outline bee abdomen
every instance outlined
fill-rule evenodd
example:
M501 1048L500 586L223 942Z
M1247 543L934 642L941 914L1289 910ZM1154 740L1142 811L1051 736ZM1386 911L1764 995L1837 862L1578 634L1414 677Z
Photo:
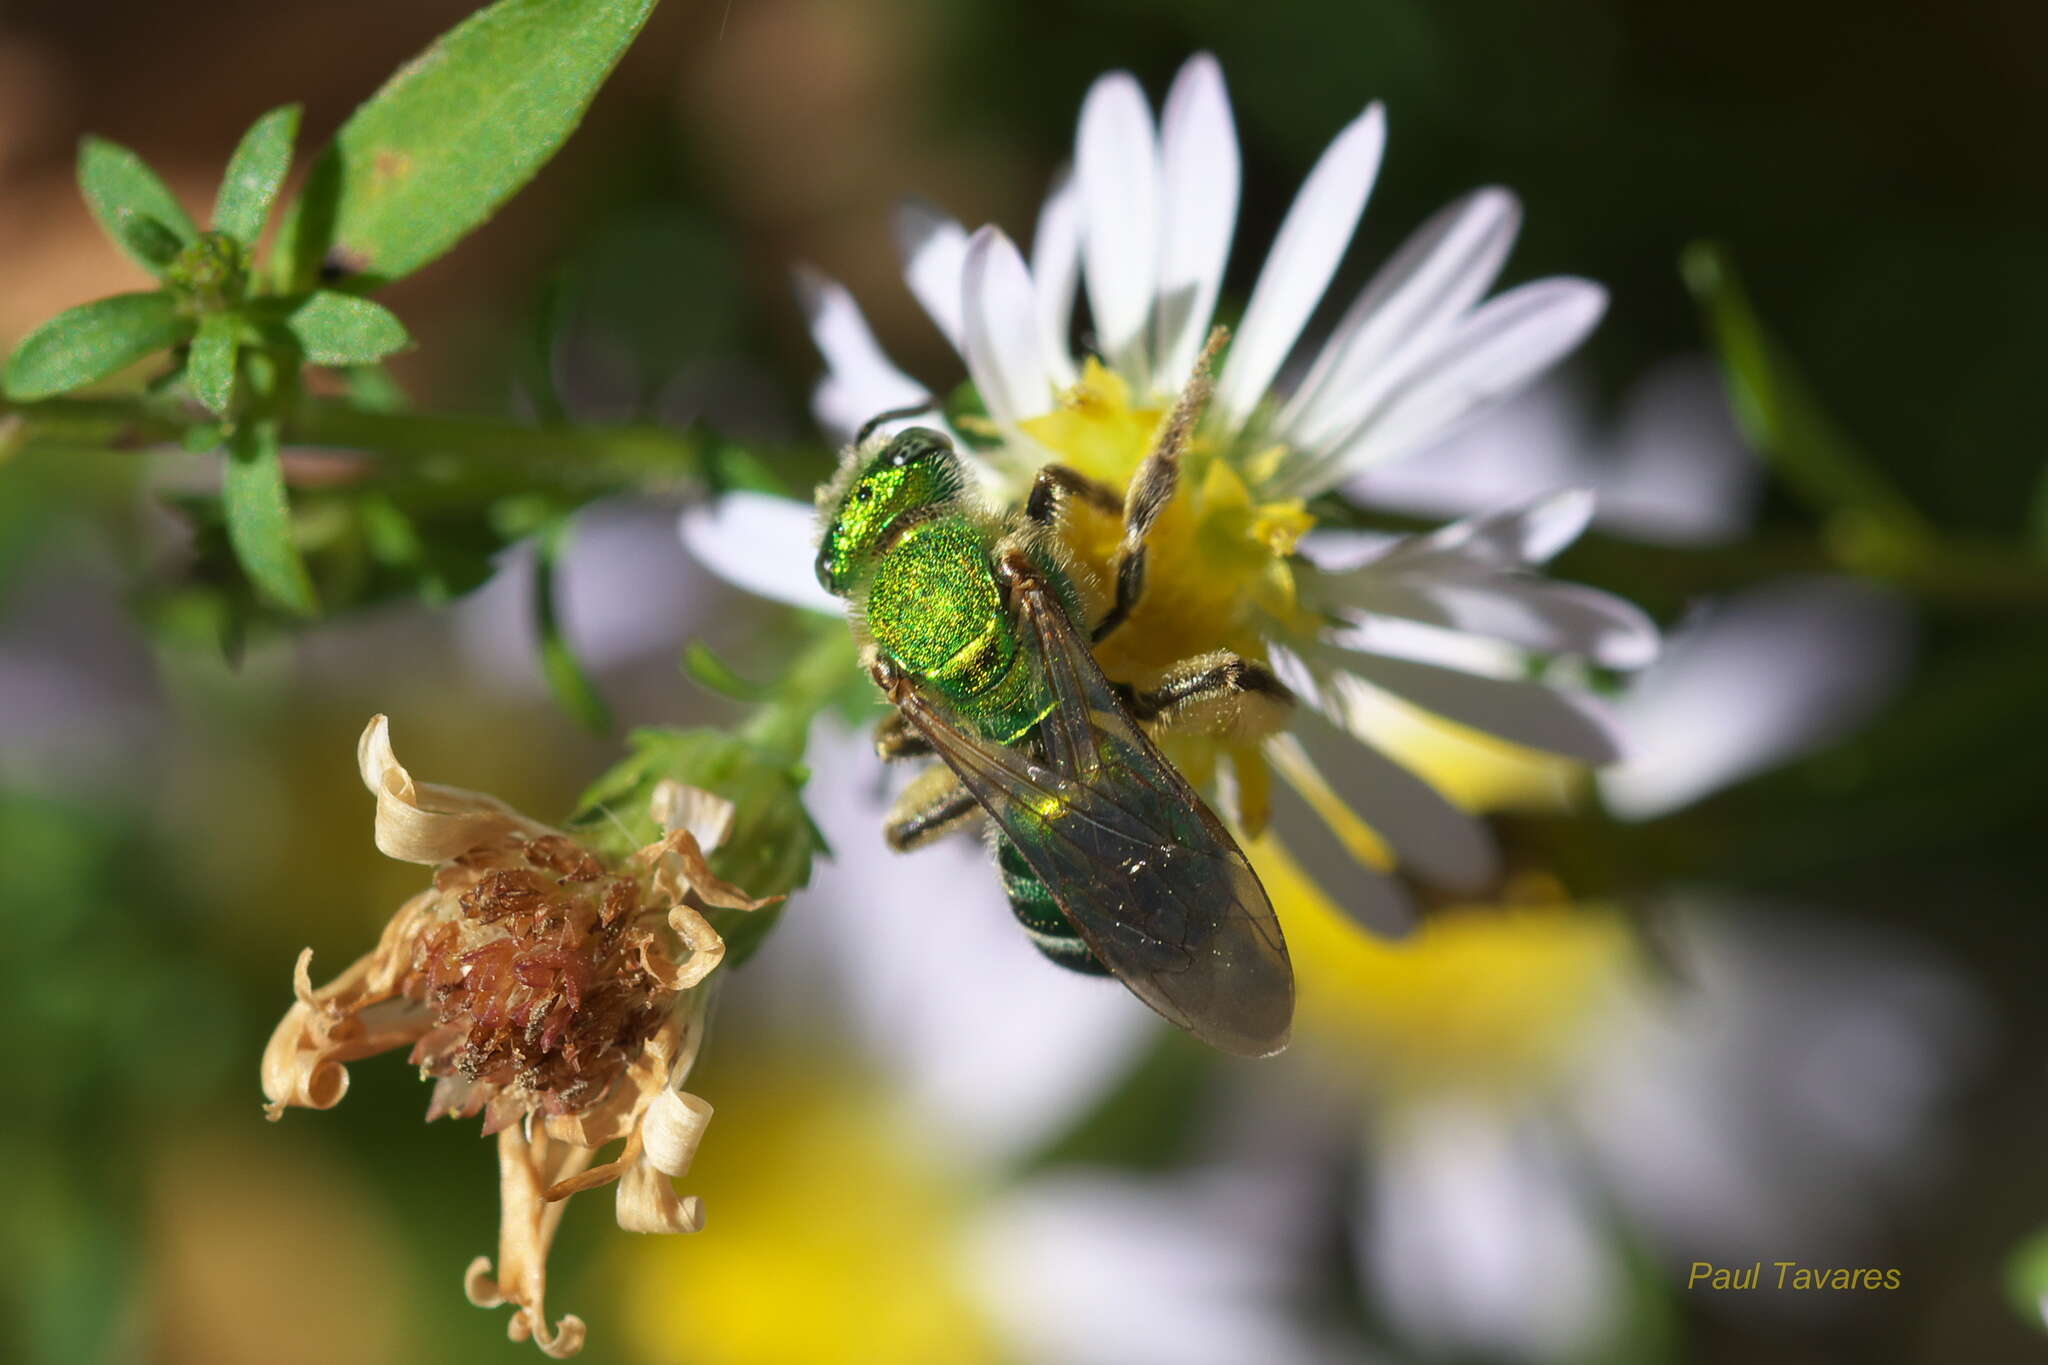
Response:
M1039 879L1010 841L998 835L995 841L999 876L1014 913L1033 945L1050 960L1067 969L1091 975L1104 976L1110 973L1077 934L1043 881Z

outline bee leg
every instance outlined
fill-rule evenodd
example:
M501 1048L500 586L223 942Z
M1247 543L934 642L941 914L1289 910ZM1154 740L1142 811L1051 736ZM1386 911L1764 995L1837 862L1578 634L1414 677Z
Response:
M1131 692L1129 701L1134 718L1149 727L1168 732L1198 734L1237 744L1254 743L1284 728L1296 698L1268 667L1223 650L1184 660L1157 688Z
M929 742L897 712L891 712L877 726L874 738L875 752L885 762L930 755L933 751Z
M1026 504L1026 517L1037 525L1049 525L1057 516L1062 494L1078 498L1108 515L1120 515L1124 505L1114 490L1064 465L1048 464L1037 470Z
M934 764L916 777L898 798L884 821L884 839L895 851L906 852L923 846L967 826L982 809L945 764Z
M1113 559L1115 584L1114 603L1094 629L1092 638L1098 643L1122 625L1136 607L1145 587L1146 539L1177 491L1180 465L1212 393L1211 364L1229 334L1225 328L1213 329L1153 448L1140 465L1127 490L1123 506L1124 530Z

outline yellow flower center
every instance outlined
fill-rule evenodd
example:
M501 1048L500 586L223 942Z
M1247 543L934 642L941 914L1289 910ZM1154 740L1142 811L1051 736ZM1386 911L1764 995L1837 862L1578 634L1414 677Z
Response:
M752 1074L716 1116L717 1141L706 1144L689 1176L689 1190L704 1195L707 1228L696 1236L634 1239L620 1245L620 1262L604 1277L621 1292L632 1359L654 1365L765 1365L769 1362L845 1365L883 1360L911 1365L977 1365L1002 1358L992 1330L959 1274L961 1217L968 1199L912 1135L902 1132L872 1097L846 1087ZM807 1066L806 1076L829 1073Z
M1526 878L1508 888L1503 904L1440 911L1410 939L1392 944L1362 932L1262 828L1269 773L1258 750L1168 736L1161 742L1198 786L1211 781L1220 756L1232 761L1246 846L1283 920L1297 976L1301 1042L1359 1066L1375 1085L1399 1093L1448 1088L1505 1093L1539 1086L1569 1064L1599 1011L1633 968L1634 943L1619 913L1571 904L1552 882ZM1269 634L1313 631L1318 623L1298 602L1293 550L1314 521L1300 501L1257 502L1252 490L1284 450L1222 451L1199 435L1183 460L1181 485L1149 537L1145 596L1136 611L1096 652L1110 677L1146 688L1181 661L1219 649L1265 661ZM1385 709L1369 726L1380 746L1469 811L1568 805L1583 771L1565 761L1509 745L1377 692L1362 704ZM1165 408L1135 405L1125 380L1091 358L1056 410L1020 425L1060 463L1122 493L1156 440ZM1122 519L1071 499L1059 523L1060 540L1077 562L1092 611L1107 609ZM1284 771L1365 865L1388 871L1395 861L1382 840L1311 774Z
M1247 849L1280 912L1298 980L1297 1036L1303 1045L1358 1067L1375 1086L1396 1096L1424 1091L1513 1092L1540 1087L1573 1061L1606 1005L1636 967L1636 945L1621 913L1605 907L1573 904L1546 878L1523 878L1510 885L1505 904L1453 908L1435 913L1408 939L1390 943L1359 931L1272 838L1255 840Z
M1147 540L1146 592L1138 609L1102 646L1098 656L1110 677L1141 687L1153 686L1174 663L1225 648L1251 659L1266 659L1264 637L1274 621L1291 621L1299 614L1290 555L1313 521L1300 501L1257 503L1239 467L1200 436L1183 459L1179 488ZM1122 494L1159 434L1165 408L1135 405L1126 381L1090 356L1079 383L1062 395L1057 409L1020 425L1058 461ZM1093 609L1105 610L1114 579L1113 554L1122 532L1121 518L1072 501L1061 520L1060 537L1081 567Z

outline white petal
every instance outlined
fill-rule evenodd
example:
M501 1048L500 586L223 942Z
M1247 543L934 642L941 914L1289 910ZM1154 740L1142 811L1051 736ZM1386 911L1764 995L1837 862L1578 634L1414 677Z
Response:
M1445 666L1359 650L1332 651L1337 662L1358 677L1432 713L1517 744L1598 764L1615 762L1622 754L1619 730L1596 698L1555 688L1537 681L1488 677Z
M1113 72L1097 80L1084 101L1077 138L1077 167L1083 202L1083 259L1092 313L1103 354L1140 394L1150 391L1146 332L1159 273L1159 152L1150 109L1137 80L1127 72Z
M1513 1109L1449 1099L1401 1107L1392 1114L1370 1156L1371 1179L1364 1191L1357 1257L1376 1305L1404 1336L1430 1355L1552 1361L1584 1360L1607 1354L1629 1299L1622 1268L1600 1232L1600 1201L1576 1163L1552 1134L1532 1124L1518 1124Z
M1336 455L1322 462L1315 477L1296 477L1289 489L1300 495L1317 492L1376 463L1423 449L1523 385L1575 348L1598 321L1606 306L1606 290L1588 281L1555 277L1525 285L1496 297L1470 314L1432 353L1416 362L1410 376L1379 410L1366 418Z
M972 376L991 417L999 424L1013 429L1018 421L1048 412L1054 389L1044 369L1032 282L1022 256L1009 238L994 226L985 226L976 232L970 242L964 272L964 353Z
M1272 817L1271 832L1295 863L1335 907L1367 932L1380 939L1397 940L1409 936L1421 922L1413 898L1397 878L1363 862L1284 776L1271 787Z
M1166 99L1161 115L1162 213L1162 254L1154 325L1157 362L1153 387L1161 393L1176 393L1189 376L1212 319L1234 231L1241 184L1241 160L1228 97L1220 67L1213 56L1203 52L1185 63Z
M1385 141L1385 110L1375 103L1341 132L1312 169L1283 222L1249 302L1216 391L1214 411L1225 429L1235 431L1258 405L1323 294L1352 237L1381 164Z
M894 366L888 359L865 322L851 294L839 283L810 268L800 267L793 273L796 291L814 342L830 371L830 390L821 384L815 403L819 420L841 440L851 437L866 415L847 422L843 420L848 412L859 411L869 415L929 398L929 391Z
M1578 655L1607 668L1634 670L1654 662L1660 648L1657 627L1640 609L1622 599L1587 586L1498 574L1481 579L1457 579L1441 576L1376 577L1367 572L1342 588L1342 604L1380 616L1393 617L1508 643L1533 652Z
M973 1277L1020 1360L1041 1365L1308 1365L1358 1358L1354 1351L1331 1352L1289 1310L1305 1255L1304 1238L1319 1209L1293 1187L1304 1183L1292 1172L1272 1174L1232 1166L1167 1177L1098 1173L1068 1168L1029 1180L988 1203L971 1247Z
M828 614L841 614L845 604L819 586L814 569L816 513L810 507L792 500L748 491L737 491L685 510L680 527L683 543L704 564L732 584L773 600Z
M1363 719L1365 710L1352 708L1349 689L1357 685L1339 677L1323 701L1348 731L1308 706L1297 711L1291 734L1267 743L1278 764L1289 765L1298 760L1290 749L1317 756L1313 764L1335 794L1395 850L1400 869L1430 884L1452 892L1475 892L1489 885L1498 873L1498 853L1483 823L1453 805L1432 786L1376 749L1369 728L1349 725L1353 716ZM1344 900L1340 889L1334 899Z
M1520 226L1520 206L1511 193L1486 187L1447 207L1411 236L1365 288L1332 335L1306 380L1281 414L1276 427L1297 448L1317 451L1355 428L1457 319L1484 295L1504 263Z
M1630 742L1630 761L1601 775L1600 788L1609 808L1626 819L1655 818L1837 738L1865 721L1901 682L1911 657L1911 615L1894 596L1848 579L1795 580L1758 589L1713 605L1699 621L1673 634L1662 660L1617 701L1617 716Z
M911 198L897 205L893 218L893 231L909 289L958 352L962 345L962 321L961 316L962 274L969 237L964 227L926 200Z
M1600 472L1590 457L1597 443L1579 396L1561 380L1548 380L1523 390L1419 457L1375 464L1344 486L1347 494L1365 505L1421 516L1458 517L1529 501L1558 488L1593 485ZM1606 521L1607 499L1603 483L1596 519Z
M814 388L812 400L813 411L820 425L843 442L847 442L881 412L914 407L925 396L892 405L878 406L873 396L854 388L835 376L827 375ZM891 434L910 426L922 426L937 429L948 436L963 462L985 482L993 478L991 467L983 456L965 444L935 407L880 423L875 431Z
M1032 243L1031 272L1035 291L1045 368L1055 384L1065 389L1078 381L1070 340L1080 264L1081 209L1079 191L1070 175L1060 176L1043 204Z
M1590 522L1596 507L1596 496L1590 488L1565 488L1551 491L1523 505L1463 519L1432 532L1403 539L1377 561L1383 571L1466 566L1500 569L1517 569L1544 564L1576 540Z
M1706 357L1688 356L1662 362L1631 389L1613 439L1609 470L1600 482L1600 524L1624 535L1661 544L1694 545L1734 539L1751 522L1763 468L1738 431L1718 374Z

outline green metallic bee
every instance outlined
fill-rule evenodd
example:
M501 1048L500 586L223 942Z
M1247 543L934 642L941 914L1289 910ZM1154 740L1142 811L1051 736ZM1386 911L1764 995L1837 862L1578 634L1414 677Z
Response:
M1125 498L1060 465L1041 469L1023 513L1005 516L985 508L945 434L923 427L875 437L878 424L913 412L880 415L847 450L839 475L821 491L817 577L828 591L847 599L869 673L897 710L876 737L883 758L936 754L944 763L915 780L887 821L886 836L897 849L911 849L986 814L993 823L998 869L1016 914L1042 953L1072 969L1113 974L1160 1015L1226 1052L1262 1057L1286 1046L1294 1004L1291 962L1268 896L1229 832L1146 735L1235 705L1288 708L1292 694L1263 666L1219 652L1190 661L1145 694L1106 680L1079 623L1087 618L1051 532L1062 497L1080 497L1124 515L1114 603L1091 634L1099 641L1127 618L1144 590L1144 540L1175 491L1179 462L1207 396L1206 372L1190 383Z

